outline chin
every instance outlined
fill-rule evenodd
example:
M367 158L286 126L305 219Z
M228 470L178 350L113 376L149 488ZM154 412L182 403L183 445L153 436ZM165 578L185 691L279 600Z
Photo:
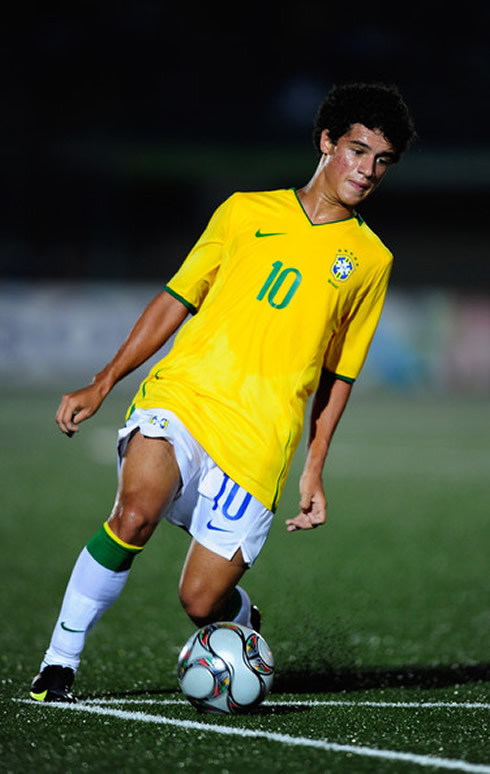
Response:
M341 204L346 208L350 210L354 209L358 205L362 202L365 197L345 197L341 200Z
M368 195L366 191L362 191L356 192L352 191L348 191L342 196L341 200L342 204L346 207L351 208L355 207L361 203Z

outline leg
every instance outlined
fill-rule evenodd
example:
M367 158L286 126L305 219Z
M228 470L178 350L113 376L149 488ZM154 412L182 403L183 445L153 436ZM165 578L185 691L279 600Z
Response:
M87 633L101 616L119 596L126 582L132 560L148 540L159 522L166 508L174 497L180 485L180 475L172 446L163 439L147 438L137 432L130 441L121 467L118 491L114 507L107 525L109 529L102 528L81 552L69 581L58 620L54 629L50 645L45 655L42 667L57 665L71 671L71 681L78 666ZM45 695L45 685L41 679L40 688L32 691L33 698Z
M231 560L227 560L193 540L189 549L182 573L179 588L180 599L186 612L198 627L217 620L222 620L230 599L238 582L246 570L248 566L244 563L240 549Z
M121 466L118 491L115 503L108 522L111 529L118 538L128 544L141 547L148 541L163 515L165 510L174 498L181 484L180 473L172 446L166 439L145 437L138 431L130 441Z

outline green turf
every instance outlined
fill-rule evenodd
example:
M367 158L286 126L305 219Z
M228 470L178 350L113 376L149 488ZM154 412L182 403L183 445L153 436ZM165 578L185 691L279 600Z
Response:
M490 765L489 732L490 679L490 597L488 495L490 425L488 401L437 397L354 395L334 441L325 478L330 505L327 526L310 533L287 534L283 520L296 511L300 450L264 552L244 584L265 612L264 633L276 657L277 675L271 702L254 716L220 718L199 715L187 704L162 704L162 700L177 700L175 666L179 649L193 629L178 604L177 583L188 540L180 531L163 523L141 557L137 558L125 593L90 635L75 686L81 699L127 698L133 702L99 706L144 714L119 717L23 703L29 684L47 644L69 571L82 545L95 532L111 507L116 481L113 441L130 395L120 387L75 439L62 438L53 421L59 394L2 393L0 403L1 615L2 619L0 735L2 771L9 772L206 772L405 772L423 771L422 762L378 759L345 750L336 752L272 740L259 734L270 733L406 753ZM150 715L255 731L255 739L151 722ZM364 702L413 702L413 706L367 707ZM304 704L310 700L349 702L341 707Z

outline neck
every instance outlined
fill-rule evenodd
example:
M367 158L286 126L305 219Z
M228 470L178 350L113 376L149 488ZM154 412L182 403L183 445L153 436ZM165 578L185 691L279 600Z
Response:
M325 164L324 157L322 157L314 174L308 183L297 191L298 196L306 213L313 224L318 224L340 220L351 217L355 214L355 208L349 206L335 198L328 189L325 184L324 175L324 168Z

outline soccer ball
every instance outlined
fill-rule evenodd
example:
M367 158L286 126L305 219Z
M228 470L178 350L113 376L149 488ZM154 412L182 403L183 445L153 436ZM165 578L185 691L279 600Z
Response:
M180 687L187 698L197 709L208 712L227 713L240 713L254 708L260 704L271 690L274 671L274 662L271 650L263 637L251 628L232 622L221 622L208 625L194 633L182 648L178 661L178 678Z

